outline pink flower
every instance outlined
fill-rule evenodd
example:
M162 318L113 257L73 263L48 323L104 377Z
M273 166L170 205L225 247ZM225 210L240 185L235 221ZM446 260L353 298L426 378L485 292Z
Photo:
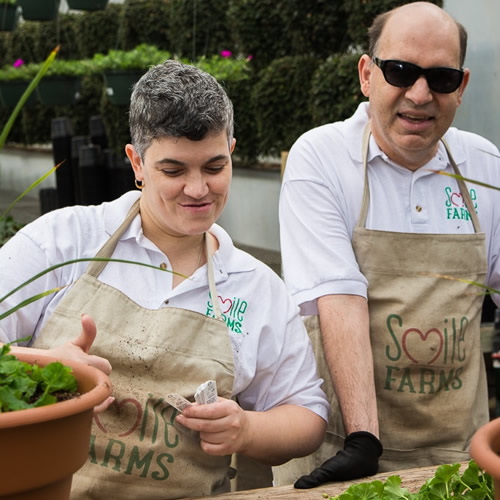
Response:
M24 63L24 61L20 58L19 58L13 63L13 67L17 68L23 65Z
M251 61L253 59L253 55L251 54L249 55L248 55L246 59L247 61Z
M227 58L232 56L232 52L228 50L222 50L220 53L220 54L223 58Z

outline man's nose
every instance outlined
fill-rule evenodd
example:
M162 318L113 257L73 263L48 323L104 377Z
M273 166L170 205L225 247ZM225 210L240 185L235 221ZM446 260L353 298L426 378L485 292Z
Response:
M430 102L433 98L432 92L429 87L426 79L424 75L420 75L420 76L411 87L408 88L405 94L407 98L417 105L421 105Z

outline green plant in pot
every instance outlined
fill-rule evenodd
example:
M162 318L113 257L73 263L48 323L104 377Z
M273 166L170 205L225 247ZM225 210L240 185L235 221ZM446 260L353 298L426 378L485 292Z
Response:
M171 57L170 52L161 50L154 46L145 44L141 44L129 51L119 50L111 50L106 54L95 54L92 61L98 71L103 74L109 100L112 104L119 105L128 105L130 98L133 85L134 85L150 66L158 64Z
M41 102L46 105L50 106L61 105L70 105L75 103L79 96L81 77L94 71L92 62L88 60L55 60L49 68L45 76L40 82L38 86L38 94Z
M97 10L101 10L105 8L108 4L108 0L67 0L68 6L70 9L81 10L86 10L90 11Z
M17 25L19 14L17 0L0 0L0 31L11 31L15 29Z
M46 0L42 1L38 0L17 0L17 4L22 8L22 15L24 20L41 21L46 21L55 19L58 15L60 0Z
M10 108L14 108L19 101L21 97L26 90L37 73L41 66L33 63L28 64L24 64L19 60L13 65L6 65L0 68L0 97L4 106ZM36 93L31 93L24 104L28 106L36 102Z

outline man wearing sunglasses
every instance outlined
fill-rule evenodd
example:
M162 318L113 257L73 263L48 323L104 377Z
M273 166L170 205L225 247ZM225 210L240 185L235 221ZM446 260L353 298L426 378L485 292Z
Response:
M485 138L450 127L471 75L464 67L467 37L466 30L443 10L429 2L413 2L376 17L369 31L369 53L361 56L358 66L361 89L367 99L348 120L317 127L299 138L289 153L280 199L281 247L285 280L301 308L316 350L318 363L333 410L326 441L315 455L295 460L275 470L275 482L282 485L297 479L296 488L310 488L329 481L348 480L384 471L469 460L468 447L473 432L488 420L487 386L480 342L480 315L484 290L469 282L477 282L500 290L500 200L496 190L461 180L460 176L500 186L499 150ZM500 306L500 295L492 296Z

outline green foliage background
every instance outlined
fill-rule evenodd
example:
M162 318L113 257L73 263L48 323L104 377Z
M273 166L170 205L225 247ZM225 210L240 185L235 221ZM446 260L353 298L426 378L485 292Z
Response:
M55 45L60 45L58 60L90 60L97 53L106 54L110 50L130 51L141 43L152 45L188 62L203 62L203 68L216 76L226 88L235 106L236 164L249 165L262 155L278 155L280 151L289 149L298 136L311 127L349 117L363 98L358 86L357 61L367 47L366 30L376 15L411 0L125 0L123 4L109 3L105 9L97 11L73 11L59 15L56 20L43 22L21 22L13 32L0 32L0 68L5 69L20 57L26 63L43 61ZM106 95L103 75L86 65L80 100L73 106L48 107L39 103L23 110L10 135L10 140L26 144L50 142L50 120L56 116L70 116L76 135L86 135L89 116L100 114L105 124L110 147L119 154L123 154L124 142L128 141L127 106L113 106ZM223 49L231 51L232 70L228 72L229 62L217 57ZM0 102L0 118L8 115L8 109ZM252 59L248 64L240 64L246 58ZM431 1L442 7L442 0Z

